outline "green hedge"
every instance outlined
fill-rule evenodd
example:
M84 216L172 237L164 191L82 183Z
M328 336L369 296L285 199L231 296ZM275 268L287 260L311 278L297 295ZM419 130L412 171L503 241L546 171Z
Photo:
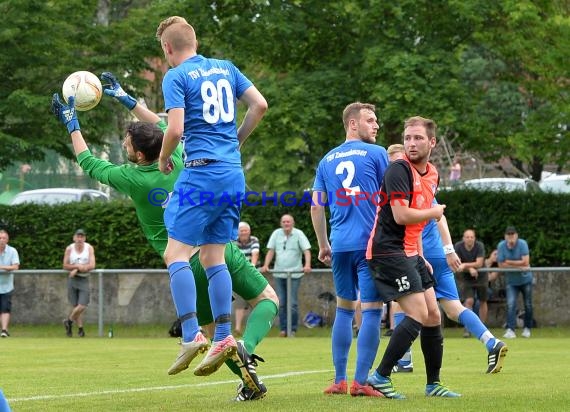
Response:
M80 227L86 229L88 240L96 249L97 267L102 268L163 268L162 261L148 245L138 224L134 209L130 201L114 201L108 204L98 203L94 204L78 203L55 206L24 205L18 206L0 206L0 227L10 232L10 244L18 249L22 262L21 269L32 269L61 268L64 248L72 241L73 232ZM446 214L454 242L460 240L465 228L476 228L478 239L485 243L487 255L503 237L504 230L507 225L516 225L520 236L528 241L531 253L531 264L535 266L562 266L570 264L570 237L566 231L570 226L570 195L477 192L473 191L455 190L443 192L438 196L439 202L447 205ZM248 221L252 227L252 233L261 239L262 255L271 232L279 226L280 216L285 213L291 213L296 221L296 227L304 231L313 245L313 267L320 267L316 259L317 245L310 219L310 205L305 202L301 205L291 206L274 205L272 201L263 206L243 206L242 220Z

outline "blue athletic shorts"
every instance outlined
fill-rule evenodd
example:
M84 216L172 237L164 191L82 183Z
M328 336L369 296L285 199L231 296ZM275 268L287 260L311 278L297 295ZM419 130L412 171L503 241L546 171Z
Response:
M427 258L433 269L433 275L435 279L435 284L434 288L437 299L455 300L459 300L458 292L454 274L449 267L445 258Z
M339 252L332 253L332 269L335 288L337 296L346 300L352 301L356 301L358 297L357 291L360 290L360 298L361 302L380 302L381 298L376 288L375 283L367 263L365 256L366 250L361 251Z
M169 237L189 245L196 246L207 244L225 244L237 238L237 230L240 218L240 210L245 190L245 180L241 166L218 162L214 162L203 166L187 167L180 173L164 214L164 221Z

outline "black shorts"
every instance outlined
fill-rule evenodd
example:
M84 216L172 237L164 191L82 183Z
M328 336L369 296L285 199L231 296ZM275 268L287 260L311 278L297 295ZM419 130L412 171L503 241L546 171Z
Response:
M0 294L0 313L11 313L11 309L12 303L11 299L12 295L12 291L4 294Z
M433 277L429 272L421 255L409 257L402 255L387 255L373 258L368 263L374 277L376 286L381 297L384 302L389 302L411 293L417 293L422 292L434 286L434 281Z

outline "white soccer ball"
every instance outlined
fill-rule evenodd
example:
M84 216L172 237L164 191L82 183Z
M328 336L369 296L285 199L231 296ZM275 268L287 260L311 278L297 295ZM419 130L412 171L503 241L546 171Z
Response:
M86 111L95 107L101 99L102 95L102 85L98 77L94 74L88 71L78 71L69 75L63 83L62 92L63 97L67 103L70 96L75 96L75 108L79 111Z

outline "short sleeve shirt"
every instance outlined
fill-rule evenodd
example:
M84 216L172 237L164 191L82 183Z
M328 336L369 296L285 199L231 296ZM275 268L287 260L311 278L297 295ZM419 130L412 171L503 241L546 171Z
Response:
M8 266L16 264L20 264L19 256L16 249L6 244L6 247L3 253L0 253L0 266ZM2 272L0 275L0 294L10 293L14 288L14 276L12 272Z
M498 263L502 263L506 260L521 260L523 256L529 255L529 250L527 242L524 240L519 238L512 249L507 246L507 242L504 240L499 243L497 249L498 253L497 258ZM506 272L506 279L508 285L524 285L532 282L532 272L529 271L525 272Z
M283 229L278 229L273 232L266 247L275 251L275 262L273 276L277 278L287 278L287 272L292 272L292 278L299 278L304 275L302 271L303 265L302 259L303 252L311 248L310 243L305 234L299 229L293 228L290 235L286 236Z

